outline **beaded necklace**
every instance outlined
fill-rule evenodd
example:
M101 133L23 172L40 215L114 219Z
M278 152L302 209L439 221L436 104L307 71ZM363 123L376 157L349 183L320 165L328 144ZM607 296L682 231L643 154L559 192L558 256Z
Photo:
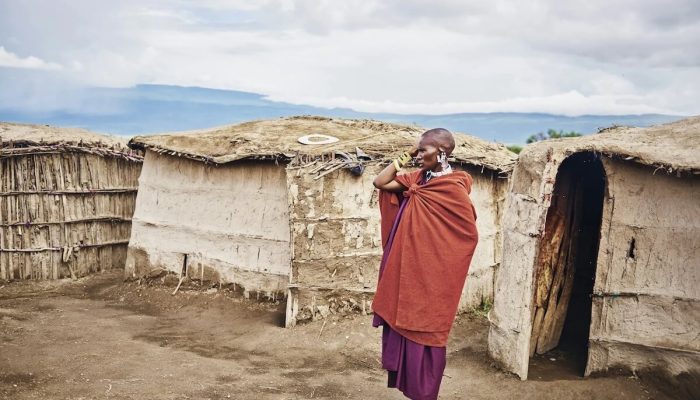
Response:
M429 170L426 171L426 183L432 179L441 176L449 174L451 174L453 171L450 165L448 164L446 168L439 172L436 172Z

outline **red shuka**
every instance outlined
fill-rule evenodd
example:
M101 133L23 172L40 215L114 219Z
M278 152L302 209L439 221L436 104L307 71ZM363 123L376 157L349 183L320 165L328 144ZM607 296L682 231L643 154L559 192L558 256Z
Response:
M427 346L446 346L448 336L452 326L471 260L478 240L475 211L470 198L472 179L466 172L460 171L434 178L424 185L419 185L422 175L422 170L398 176L394 179L409 189L401 193L396 193L381 191L379 204L382 218L382 241L385 246L399 208L398 196L404 196L408 202L401 216L372 305L373 311L383 318L392 328L408 339Z

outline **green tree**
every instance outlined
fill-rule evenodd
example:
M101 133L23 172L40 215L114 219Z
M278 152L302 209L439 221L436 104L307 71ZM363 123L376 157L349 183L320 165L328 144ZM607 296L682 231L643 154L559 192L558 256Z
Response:
M508 148L507 149L514 153L518 154L522 151L523 147L524 146L516 145L510 145L506 147Z
M530 136L526 141L527 144L535 143L536 142L545 140L562 138L569 137L577 137L582 136L582 134L574 131L566 132L562 130L557 131L553 129L548 129L546 134L539 132L536 134Z

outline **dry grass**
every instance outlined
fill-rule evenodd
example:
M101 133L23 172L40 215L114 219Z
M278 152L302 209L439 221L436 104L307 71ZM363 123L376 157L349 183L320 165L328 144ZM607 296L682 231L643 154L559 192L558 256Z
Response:
M600 153L604 155L655 167L665 170L669 174L679 174L683 173L700 174L700 115L671 123L645 128L623 127L614 127L602 130L597 134L580 137L549 140L526 146L520 154L520 158L529 162L547 159L547 154L554 152L563 151L570 154L588 151Z
M377 161L394 157L411 146L424 129L416 126L393 124L370 120L357 120L304 116L261 121L255 121L204 130L151 136L137 136L130 141L130 147L138 149L146 149L216 164L221 164L246 159L272 159L286 162L298 157L319 157L332 155L339 152L355 153L357 147ZM453 154L453 161L485 168L499 172L510 172L517 156L500 144L488 142L472 136L457 134L457 146ZM298 137L310 134L323 134L337 137L340 141L327 145L304 145L297 142Z

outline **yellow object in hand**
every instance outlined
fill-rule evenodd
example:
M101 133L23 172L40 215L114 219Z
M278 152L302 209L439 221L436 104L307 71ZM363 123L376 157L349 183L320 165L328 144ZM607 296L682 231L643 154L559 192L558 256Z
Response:
M412 158L412 156L407 152L405 152L395 160L400 164L401 168L402 167L406 165Z

